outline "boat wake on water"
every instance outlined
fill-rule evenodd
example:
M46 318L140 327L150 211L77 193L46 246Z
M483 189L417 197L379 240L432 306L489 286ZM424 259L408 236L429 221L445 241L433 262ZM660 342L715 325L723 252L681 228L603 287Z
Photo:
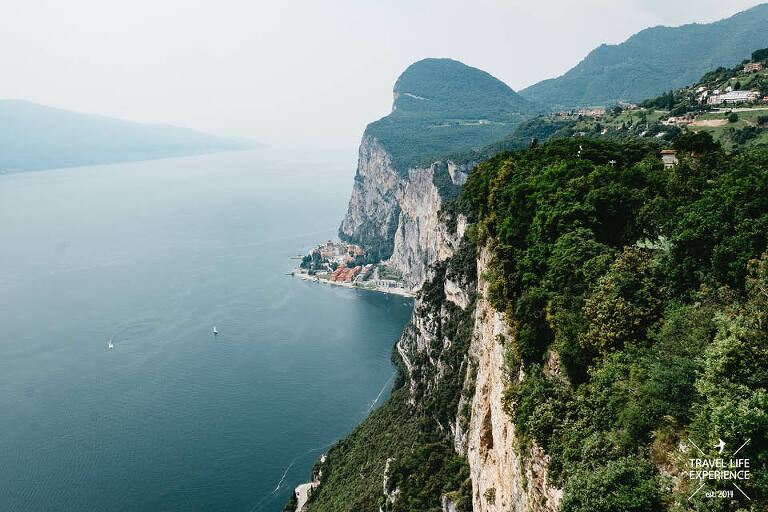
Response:
M262 510L268 500L274 497L283 486L283 484L290 470L298 460L300 458L315 452L325 450L332 446L335 442L332 442L319 447L310 449L303 453L295 456L287 466L273 491L260 499L249 512L257 512Z
M392 374L383 385L376 398L372 401L367 410L367 412L371 412L377 404L386 390L388 386L396 376L397 372L395 370Z

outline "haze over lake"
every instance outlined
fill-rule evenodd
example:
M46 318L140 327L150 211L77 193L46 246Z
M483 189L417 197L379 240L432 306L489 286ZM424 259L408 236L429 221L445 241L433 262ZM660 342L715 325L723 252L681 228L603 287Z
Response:
M351 188L356 154L348 152L299 153L259 150L144 162L0 175L0 394L0 510L187 510L280 511L294 485L306 480L313 462L328 446L359 423L388 394L394 371L388 355L412 309L409 298L325 286L285 276L297 262L290 257L334 236Z

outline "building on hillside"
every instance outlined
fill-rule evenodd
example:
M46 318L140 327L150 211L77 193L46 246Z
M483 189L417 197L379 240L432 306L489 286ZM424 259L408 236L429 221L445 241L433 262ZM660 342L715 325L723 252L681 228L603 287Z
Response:
M677 125L677 126L690 124L694 122L693 118L687 115L680 117L670 117L666 120L662 121L662 124L667 125Z
M661 156L664 164L664 168L667 169L673 166L679 162L676 157L677 151L675 150L666 149L661 151Z
M707 99L707 104L712 105L734 103L749 103L757 101L759 97L759 93L756 91L747 91L740 90L736 91L730 91L723 94L714 94Z
M597 108L595 109L581 109L577 111L578 115L585 116L590 116L594 118L598 118L606 114L606 110L603 108Z
M748 63L744 65L743 72L748 73L746 72L759 71L763 69L763 67L761 63L760 63Z
M320 246L312 252L318 252L325 259L331 260L340 256L344 253L346 246L342 244L333 243L330 239L324 245Z

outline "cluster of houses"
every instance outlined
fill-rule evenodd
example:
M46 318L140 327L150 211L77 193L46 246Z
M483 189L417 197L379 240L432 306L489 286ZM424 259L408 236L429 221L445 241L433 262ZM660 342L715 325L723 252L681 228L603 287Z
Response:
M593 117L593 118L597 119L606 114L606 108L596 108L592 109L581 109L575 112L569 111L561 111L557 114L562 117L569 117L573 115Z
M351 245L339 243L333 243L330 239L324 244L312 250L313 254L319 254L322 260L342 264L354 261L358 256L364 256L365 252L359 245Z
M369 278L373 270L373 264L368 264L364 266L347 267L342 264L335 270L331 274L329 278L330 282L344 282L351 283L357 281L363 281Z
M702 86L696 89L698 103L713 105L740 103L754 103L760 101L760 92L753 90L735 90L729 85L722 90L718 89L711 91ZM763 63L755 62L745 63L743 70L744 74L763 70ZM761 99L768 103L768 96Z

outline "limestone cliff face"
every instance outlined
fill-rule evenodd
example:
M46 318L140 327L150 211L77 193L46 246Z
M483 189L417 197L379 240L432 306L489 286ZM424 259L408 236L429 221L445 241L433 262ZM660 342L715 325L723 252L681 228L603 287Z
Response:
M447 368L452 363L446 362L455 342L455 332L445 329L445 325L458 318L469 307L475 284L472 280L458 279L454 281L446 277L446 267L437 268L427 259L423 273L422 282L435 279L445 300L437 303L423 295L416 298L411 320L404 330L396 347L406 367L411 393L410 403L414 404L438 386L446 373L460 372L465 369L465 363L461 362L458 368ZM456 232L451 232L441 223L440 229L436 230L434 242L434 255L440 255L442 259L433 261L439 263L449 258L457 251L465 232L467 224L465 218L459 217ZM453 428L447 424L439 426L445 432ZM466 359L462 353L462 359Z
M467 457L471 473L473 510L478 512L515 511L555 512L558 508L563 491L549 485L547 478L547 455L535 445L525 454L520 453L513 424L503 405L503 393L511 377L505 371L505 343L512 340L505 313L496 311L485 299L487 285L481 277L487 270L490 252L486 247L476 257L476 266L468 279L466 270L451 267L474 259L474 252L467 258L451 258L466 246L463 240L468 220L459 214L450 227L440 212L444 201L436 181L447 187L463 185L469 173L470 165L458 166L450 162L436 162L428 167L408 169L407 176L394 170L391 156L373 137L366 135L361 143L358 168L348 212L340 228L342 238L360 243L370 250L376 250L386 263L400 271L407 286L414 290L429 287L429 291L417 296L412 317L397 344L397 350L404 364L410 392L409 404L417 410L439 388L458 378L463 389L450 411L430 411L437 422L439 430L452 439L455 451ZM455 326L463 322L470 326L471 335L460 336ZM443 496L443 510L456 510L450 496ZM388 495L387 500L397 500L396 495Z
M347 213L340 226L340 237L361 244L369 250L376 251L382 259L402 273L406 287L415 290L426 280L429 264L448 258L456 248L457 240L439 220L439 211L444 201L435 183L435 174L440 166L446 166L452 185L461 185L466 181L471 164L457 165L451 162L436 162L427 168L409 168L407 177L402 176L392 167L392 158L373 137L365 135L360 146L358 168ZM466 228L466 221L460 218L459 232Z
M548 458L540 448L534 446L530 453L523 455L518 451L514 425L503 407L502 393L509 379L520 376L506 376L504 358L504 343L509 341L510 334L506 314L496 311L484 298L488 286L480 277L478 288L478 300L475 312L475 329L469 354L475 380L464 384L475 389L471 401L471 417L467 434L458 447L465 448L471 470L473 489L473 510L479 512L514 511L518 512L537 511L557 511L563 491L548 485L546 469ZM478 259L478 275L482 276L486 270L490 255L488 249L483 249Z
M429 265L446 259L454 253L461 238L449 233L444 223L440 222L439 214L443 201L437 187L434 183L437 169L444 162L435 162L428 168L415 168L409 170L409 177L400 200L400 214L393 242L393 251L388 263L400 271L407 286L413 289L419 288L426 279ZM447 162L453 185L461 185L466 181L469 170L467 165L457 166ZM466 228L466 219L459 217L458 233L462 234Z
M396 346L405 363L409 379L412 406L416 407L437 387L444 376L454 374L457 369L447 366L458 362L464 381L463 388L453 420L439 425L441 431L452 438L455 450L468 458L472 483L473 512L555 512L559 507L562 491L549 485L547 477L548 456L536 444L528 453L520 454L513 422L503 407L503 392L510 379L521 376L507 376L504 361L505 343L512 342L506 315L495 310L484 298L488 287L482 277L488 266L490 251L484 248L477 257L476 282L450 271L451 259L442 275L443 302L437 305L429 304L423 296L417 298L412 319ZM461 348L463 352L458 359L450 352L462 340L445 335L444 327L462 316L461 312L471 315L472 329L470 341ZM431 266L426 275L433 287L437 271ZM443 497L443 510L454 510L450 497ZM448 246L442 248L450 253Z
M342 238L365 246L370 250L378 250L384 259L391 254L391 244L400 214L399 202L406 184L404 179L393 169L391 156L377 143L376 138L364 136L359 149L358 166L347 213L342 222L339 233Z

